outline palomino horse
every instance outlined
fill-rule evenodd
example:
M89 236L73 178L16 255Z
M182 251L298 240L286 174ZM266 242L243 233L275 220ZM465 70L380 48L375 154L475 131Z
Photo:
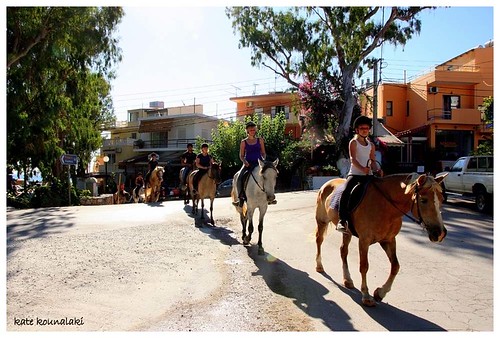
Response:
M149 179L149 185L145 190L145 199L146 203L153 202L158 202L160 194L161 186L161 184L163 180L164 168L161 166L157 166L153 171L150 176Z
M400 267L396 254L396 236L401 228L404 214L423 226L431 242L441 242L448 232L444 226L440 211L443 198L440 183L446 175L435 178L431 176L414 174L396 174L380 178L375 178L368 184L364 197L352 214L348 228L357 232L359 251L361 282L362 303L367 306L375 306L375 301L379 302L390 290ZM331 208L331 202L336 188L346 181L342 179L334 179L325 183L318 192L316 208L316 243L317 247L316 268L317 272L324 272L321 259L321 246L329 222L338 223L338 211ZM391 262L391 270L388 278L384 285L375 290L373 297L369 294L366 275L368 270L368 250L370 245L378 242L381 246ZM343 277L343 285L348 288L355 288L347 264L348 247L353 234L349 231L343 234L343 239L340 251L342 261Z
M259 233L258 246L258 255L264 255L264 249L262 245L263 219L268 207L268 202L275 200L275 188L278 172L277 167L279 160L277 159L273 162L259 160L259 165L255 167L249 175L245 191L247 199L242 207L236 206L237 210L240 215L240 219L242 226L242 235L243 245L249 245L254 228L253 223L253 215L255 210L259 208L259 218L258 229ZM237 182L240 170L234 175L233 182L233 188L231 194L233 200L237 200ZM246 231L248 221L248 236Z
M192 201L192 214L196 215L198 211L198 203L201 199L201 219L204 220L204 198L210 198L210 216L211 224L215 225L213 217L213 202L215 198L216 194L216 186L220 183L221 179L220 173L221 169L221 164L214 163L210 165L210 166L207 172L199 179L198 184L198 189L196 194L193 194L193 178L195 174L195 171L191 172L187 178L188 182L188 186L190 194Z
M185 205L189 203L190 196L190 192L187 185L187 182L183 182L183 178L185 170L191 170L191 168L185 167L184 167L180 170L179 175L179 182L180 182L179 186L180 196L184 201ZM188 179L186 176L186 180Z

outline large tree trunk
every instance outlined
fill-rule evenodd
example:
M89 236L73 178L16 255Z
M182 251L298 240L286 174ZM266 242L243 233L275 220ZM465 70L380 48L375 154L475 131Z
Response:
M344 104L343 108L339 117L339 126L335 136L337 146L337 150L340 157L348 157L348 148L347 148L349 140L348 139L352 116L353 109L356 103L355 98L353 94L353 87L352 83L354 75L354 71L350 70L345 70L342 77L342 96L344 100Z

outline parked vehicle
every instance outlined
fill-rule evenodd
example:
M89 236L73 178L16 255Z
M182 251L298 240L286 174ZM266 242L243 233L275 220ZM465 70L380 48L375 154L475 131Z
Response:
M228 179L219 184L219 185L217 188L216 196L219 197L227 197L231 195L232 188L233 184L233 179L231 178L232 179Z
M444 172L438 174L438 176L448 171L448 176L442 181L443 193L446 202L447 195L453 194L465 198L474 198L477 209L482 212L489 211L492 207L493 203L493 156L473 156L461 157L455 162L451 168L447 167Z

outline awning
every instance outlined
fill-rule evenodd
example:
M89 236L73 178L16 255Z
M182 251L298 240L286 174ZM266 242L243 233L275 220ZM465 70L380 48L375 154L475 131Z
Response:
M139 129L139 133L152 132L162 132L169 131L174 123L175 119L169 118L154 118L156 119L146 120L140 120Z
M383 145L390 146L404 146L404 142L402 141L388 130L384 125L380 123L376 123L375 126L374 134L377 140L381 142Z

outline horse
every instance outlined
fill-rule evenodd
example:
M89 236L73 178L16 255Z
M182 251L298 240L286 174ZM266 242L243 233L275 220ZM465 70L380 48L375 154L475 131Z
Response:
M179 182L180 182L179 186L180 196L184 201L184 205L189 204L190 196L190 192L187 185L187 182L183 182L184 172L187 170L191 170L191 168L184 167L180 169L179 176ZM187 176L186 179L187 181Z
M215 225L213 217L213 202L215 198L216 194L216 190L217 184L221 183L221 177L220 173L221 169L221 164L214 163L210 165L210 166L207 172L203 176L199 178L198 185L198 189L196 194L193 193L193 179L196 171L191 172L188 177L188 187L192 202L192 214L196 215L198 211L198 204L201 199L201 219L204 220L204 198L210 198L210 216L211 224Z
M374 306L383 299L390 290L400 267L396 253L396 236L401 229L403 216L405 215L421 225L426 231L431 242L442 242L448 232L443 223L440 211L443 199L442 190L440 184L446 176L433 177L425 174L420 175L415 174L397 174L386 176L382 178L373 178L366 188L364 196L352 213L347 233L343 233L343 239L340 249L343 273L343 283L346 288L353 289L354 285L350 275L347 259L348 253L348 247L352 237L352 229L357 233L359 250L361 281L362 304L366 306ZM317 248L316 261L316 272L324 272L321 257L321 247L327 227L331 221L335 225L338 221L338 210L332 208L331 202L336 189L346 181L337 177L325 183L318 192L316 206L316 244ZM373 297L369 294L366 275L368 270L368 251L370 244L379 243L385 252L391 264L391 270L388 278L384 285L375 290Z
M161 166L157 166L153 171L150 176L149 179L149 185L145 190L145 200L147 203L152 202L158 202L160 194L161 186L161 184L163 180L164 168Z
M263 161L259 159L259 165L254 168L248 177L248 182L246 186L245 191L247 198L242 207L235 206L237 211L240 215L240 219L242 226L242 235L243 245L249 245L254 228L253 223L253 215L256 209L259 209L259 218L258 229L259 233L258 246L258 255L264 255L264 249L262 245L263 221L268 207L268 202L275 200L275 186L278 173L277 166L279 161L277 158L274 162L268 161ZM237 200L238 193L237 190L237 182L241 171L238 171L233 178L233 186L231 194L233 200ZM248 222L248 236L246 232Z
M140 186L138 189L137 187L132 190L132 198L134 202L135 203L144 202L145 200L145 191L143 186Z

